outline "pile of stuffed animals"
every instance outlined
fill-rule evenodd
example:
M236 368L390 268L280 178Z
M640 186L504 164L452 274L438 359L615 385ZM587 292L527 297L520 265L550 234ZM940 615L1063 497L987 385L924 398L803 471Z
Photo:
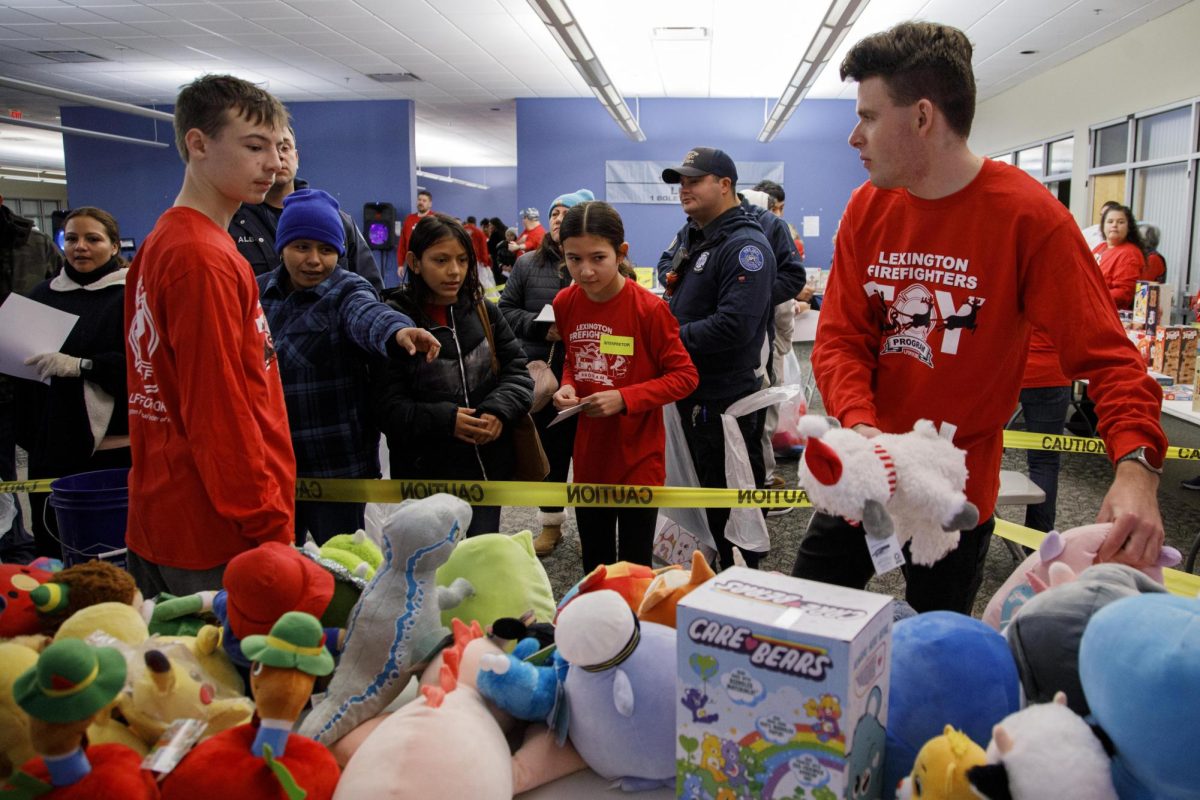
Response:
M678 601L714 575L699 551L689 565L656 569L624 562L597 568L557 602L527 532L463 538L471 508L456 497L439 495L403 504L387 519L379 545L360 534L338 537L319 549L266 545L233 559L220 592L143 600L127 574L110 564L0 566L5 601L0 617L0 797L245 798L509 798L580 770L589 769L627 791L676 786L676 715L705 713L703 699L677 694L675 612ZM984 621L942 611L912 616L894 624L884 763L857 780L848 798L866 798L1200 798L1200 759L1195 756L1200 674L1200 602L1166 595L1159 567L1141 572L1112 564L1091 565L1107 526L1088 526L1051 537L994 597ZM926 520L938 535L966 521L964 501L953 498ZM874 524L905 519L892 495L862 515ZM750 798L748 781L725 781L715 800ZM920 447L939 449L942 437L919 427ZM832 479L829 454L816 471ZM899 462L906 445L887 443ZM829 452L846 452L833 436Z

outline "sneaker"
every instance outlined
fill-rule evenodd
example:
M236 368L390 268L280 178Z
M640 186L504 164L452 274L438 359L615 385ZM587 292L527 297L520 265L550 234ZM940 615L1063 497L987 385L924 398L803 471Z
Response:
M1180 485L1183 489L1200 491L1200 474L1188 480L1181 481Z
M550 525L548 524L543 526L541 533L533 541L535 553L540 559L551 555L562 538L562 532L561 525Z
M786 480L778 475L774 475L766 484L764 488L768 490L782 490L788 488ZM766 509L766 517L773 517L789 514L793 509L792 507L774 507Z

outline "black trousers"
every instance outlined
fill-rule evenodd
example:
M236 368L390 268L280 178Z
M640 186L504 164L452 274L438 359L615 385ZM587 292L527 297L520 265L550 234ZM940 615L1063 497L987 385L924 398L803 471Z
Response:
M905 565L901 568L906 579L906 600L916 611L949 610L970 615L982 580L983 567L995 523L994 516L989 518L973 529L962 532L958 547L930 567L912 564L908 545L904 546ZM862 528L851 525L841 518L816 511L800 544L792 576L853 588L862 589L875 573Z
M322 545L335 535L354 533L365 526L365 504L309 501L300 501L295 503L295 536L297 546L303 546L307 534L311 534L317 545Z
M725 472L725 439L719 416L740 397L711 401L684 400L677 403L683 430L701 488L727 488ZM760 444L765 418L765 410L739 417L738 425L746 444L749 461L756 486L762 486L765 480L762 448ZM733 565L732 552L734 547L725 537L725 529L730 513L729 508L710 508L705 510L708 524L717 546L720 570ZM747 566L756 567L765 554L742 550Z
M598 565L624 561L651 566L653 542L658 509L637 507L623 508L604 508L576 507L575 516L580 538L584 575L588 574Z

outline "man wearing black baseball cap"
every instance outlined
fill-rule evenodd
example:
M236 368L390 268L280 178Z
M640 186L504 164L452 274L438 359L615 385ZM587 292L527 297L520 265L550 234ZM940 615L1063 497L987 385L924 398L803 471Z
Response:
M680 336L699 372L700 383L693 395L676 404L701 487L726 488L724 432L719 418L733 402L756 391L761 383L755 372L759 366L772 306L771 295L777 268L772 248L754 216L741 206L737 193L737 169L732 159L722 150L699 146L687 152L679 166L663 170L663 182L680 185L680 202L689 219L659 259L658 274L667 291L669 305L680 324ZM738 418L757 486L764 482L762 451L758 445L765 415L760 411ZM706 509L708 523L716 543L722 568L732 565L732 546L723 536L730 509ZM747 551L743 553L749 566L756 566L761 555Z

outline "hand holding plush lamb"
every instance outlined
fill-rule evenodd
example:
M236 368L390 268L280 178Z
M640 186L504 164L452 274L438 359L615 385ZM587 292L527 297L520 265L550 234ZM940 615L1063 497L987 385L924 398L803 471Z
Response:
M828 419L812 415L801 418L800 431L808 437L808 444L799 466L799 481L816 508L861 524L868 535L881 539L895 533L901 545L911 540L911 559L915 564L931 565L958 546L960 532L977 526L980 512L964 495L967 473L964 452L954 446L947 430L939 434L929 420L919 420L909 434L883 434L869 439L852 430L831 427Z

